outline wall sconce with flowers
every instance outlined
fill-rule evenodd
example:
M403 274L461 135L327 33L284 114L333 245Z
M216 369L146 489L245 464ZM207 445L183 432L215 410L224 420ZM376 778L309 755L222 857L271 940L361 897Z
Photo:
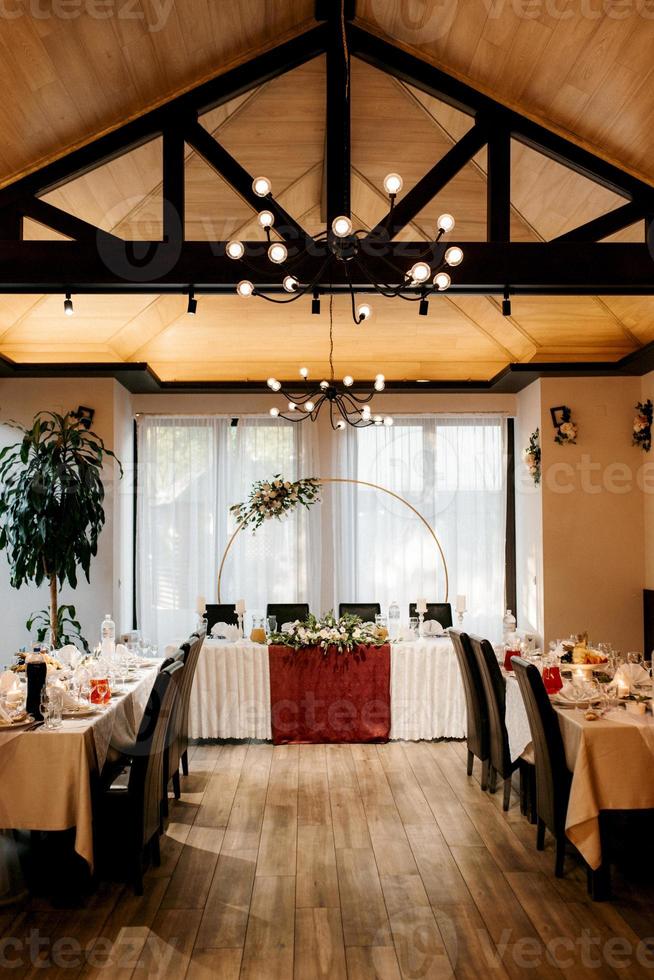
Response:
M541 457L540 434L539 428L530 434L528 446L524 450L524 461L528 469L530 475L535 485L539 485L541 478Z
M564 405L550 408L550 412L553 425L556 430L554 441L561 445L576 444L578 429L577 424L572 421L571 410L568 406Z
M639 402L636 406L636 414L633 421L632 434L633 432L632 444L641 448L645 452L651 451L651 434L654 412L654 407L650 398L645 402Z

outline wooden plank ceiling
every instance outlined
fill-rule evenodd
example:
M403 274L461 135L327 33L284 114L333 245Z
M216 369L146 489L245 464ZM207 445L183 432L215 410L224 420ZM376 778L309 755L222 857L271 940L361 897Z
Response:
M0 179L4 182L129 117L311 22L313 3L300 0L282 3L178 0L160 30L148 30L158 8L143 3L144 19L41 21L25 16L0 24L0 72L6 96L0 105L0 125L11 137L0 146ZM359 13L366 25L419 49L421 53L506 101L654 182L652 107L646 84L652 69L641 34L652 40L653 22L640 17L557 22L551 15L517 22L513 4L486 6L482 0L460 0L447 24L434 20L441 3L404 4L394 0L359 0ZM21 362L147 361L163 380L240 380L295 376L301 360L317 376L326 370L328 320L326 299L321 317L311 316L307 299L280 309L255 299L200 296L197 317L186 317L183 296L78 296L73 318L64 318L61 297L0 296L0 353ZM512 361L616 360L654 338L654 299L609 297L513 297L513 317L503 318L495 297L441 295L431 300L429 317L419 317L413 304L374 298L374 318L360 327L352 325L347 297L334 298L336 370L363 378L381 370L392 379L487 379ZM269 175L278 201L311 232L323 228L324 62L320 58L207 115L202 122L250 172ZM466 116L356 60L352 68L352 208L359 226L372 227L387 209L380 183L389 170L401 172L406 192L471 124ZM161 235L161 149L157 140L51 193L46 200L124 237L150 239ZM513 145L512 234L517 241L548 240L623 203L612 194L524 147ZM187 162L187 237L194 239L261 238L249 207L190 150ZM485 153L480 153L403 233L408 238L431 238L438 213L451 210L457 220L456 238L473 241L485 238ZM58 235L31 222L25 231L29 238L54 238ZM633 227L615 238L642 241L642 229Z

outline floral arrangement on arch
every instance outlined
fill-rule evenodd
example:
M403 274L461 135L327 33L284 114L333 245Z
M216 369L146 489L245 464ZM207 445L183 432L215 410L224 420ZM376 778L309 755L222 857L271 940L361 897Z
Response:
M554 441L560 445L576 444L578 431L578 427L576 423L572 421L571 409L566 405L555 407L550 409L553 424L556 430Z
M541 478L541 457L540 434L539 428L530 434L528 446L524 450L524 460L535 485L539 485Z
M270 644L284 645L296 650L306 648L319 647L325 656L330 648L334 648L340 654L362 645L382 646L388 641L386 633L373 623L363 622L357 615L345 614L338 620L332 610L321 619L311 614L304 621L297 621L286 631L278 631L269 635L268 640Z
M320 501L321 482L316 478L309 478L290 482L277 473L271 480L255 482L246 501L231 506L230 511L235 517L239 525L252 528L254 532L267 520L274 518L279 519L292 511L299 505L307 508Z
M632 444L639 446L645 452L651 451L651 434L654 412L654 407L650 398L645 403L639 402L636 406L636 414L634 418L632 431L633 433Z

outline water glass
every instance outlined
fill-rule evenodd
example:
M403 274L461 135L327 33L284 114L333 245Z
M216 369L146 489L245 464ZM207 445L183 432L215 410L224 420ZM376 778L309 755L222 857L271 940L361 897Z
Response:
M632 664L640 664L643 658L643 653L635 651L631 651L627 653L626 659L627 663Z
M276 616L272 615L267 617L267 630L269 634L277 632L277 621Z
M419 623L418 617L409 617L409 627L414 636L417 636L418 627Z
M63 723L64 692L62 688L53 686L45 685L42 691L40 708L44 721L44 728L51 730L57 729L61 727Z

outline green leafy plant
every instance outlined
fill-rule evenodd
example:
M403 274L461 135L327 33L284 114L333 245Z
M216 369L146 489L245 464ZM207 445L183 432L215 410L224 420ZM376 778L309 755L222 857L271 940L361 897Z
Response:
M280 630L269 635L269 643L287 646L296 650L312 647L320 648L325 656L331 647L340 654L362 645L381 646L388 642L387 636L376 624L363 621L353 614L347 613L337 619L332 610L320 619L311 614L303 621L297 621L286 631Z
M59 644L62 645L79 642L86 652L90 652L89 646L81 631L81 625L76 618L76 611L74 606L69 604L58 605L55 631ZM36 627L38 641L43 642L47 634L52 633L51 626L51 614L48 608L33 614L27 622L27 629L31 631L34 626Z
M320 500L321 483L319 479L307 478L292 482L284 479L280 474L276 474L271 480L254 482L246 501L231 506L230 511L235 517L239 525L252 528L253 532L267 520L274 518L279 519L300 505L308 508Z
M67 582L73 589L77 586L79 566L89 582L91 560L97 553L98 538L105 522L104 501L105 493L101 475L105 458L116 456L104 444L103 440L82 421L71 414L64 415L39 411L28 429L13 421L8 424L23 434L20 441L4 448L0 453L0 548L6 551L10 569L10 580L14 589L32 581L37 587L47 580L50 591L49 609L33 615L27 623L28 628L38 622L39 638L49 630L52 645L56 647L75 636L83 642L74 607L69 605L58 606L58 589Z

